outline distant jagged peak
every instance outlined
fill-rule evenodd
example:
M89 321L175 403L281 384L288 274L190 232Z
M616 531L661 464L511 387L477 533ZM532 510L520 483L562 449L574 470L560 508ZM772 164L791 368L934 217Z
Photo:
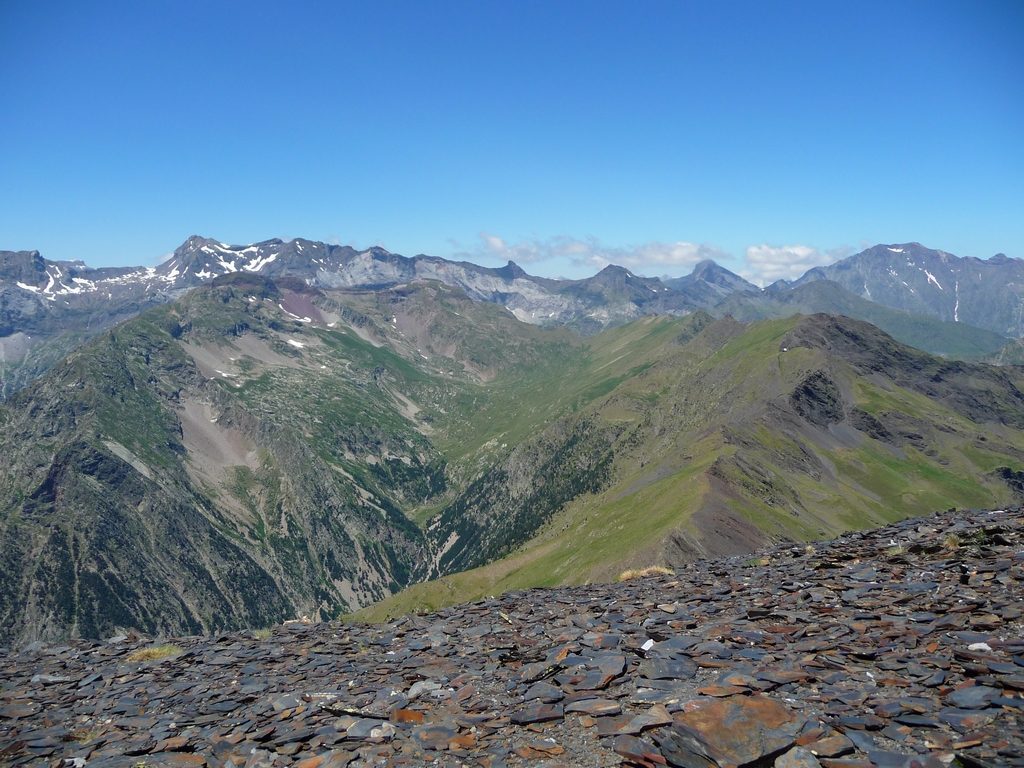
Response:
M919 251L933 251L929 248L916 241L902 243L878 244L867 250L879 250L884 249L893 253L901 253Z
M254 249L289 249L302 250L310 248L326 249L331 248L349 248L354 252L367 252L374 251L387 252L380 246L373 246L361 250L333 243L333 244L302 237L298 237L287 239L276 237L244 244L229 244L214 238L196 234L189 236L175 251L206 250L212 250L222 252L242 252Z
M729 274L735 274L720 265L714 259L703 259L695 265L691 273L695 277L703 278L707 275L719 272L726 272Z
M361 254L369 254L378 257L390 257L396 255L382 246L378 245L375 245L356 251Z
M528 273L521 267L512 260L509 260L505 266L495 270L501 277L510 280L525 278L529 277Z
M608 264L593 276L598 277L603 275L608 276L619 276L634 277L633 273L625 267L615 264Z
M966 260L951 253L926 246L916 241L875 246L874 250L879 251L883 257L905 257L911 259L936 262L943 264L958 263Z
M953 264L965 262L999 265L1011 264L1022 260L1009 257L1003 253L999 253L987 259L982 259L975 257L961 257L941 249L933 248L916 241L895 243L880 243L836 262L837 265L852 262L857 262L869 257L888 259L906 258L911 259L933 259L942 263Z
M48 268L56 266L65 269L71 269L81 271L90 269L81 259L72 260L54 261L43 257L39 251L34 249L16 251L0 250L0 273L15 268L28 268L36 271L43 272Z
M585 283L590 282L598 284L617 283L652 284L656 283L660 285L661 281L658 277L647 277L634 273L630 268L615 264L608 264L593 276L579 281Z
M190 235L175 251L180 251L197 249L203 246L215 246L219 248L227 248L226 245L212 238L202 236L197 234Z
M827 279L828 274L825 267L819 266L811 268L798 280L793 284L798 284L805 281L809 278L818 279Z
M734 290L755 291L759 290L754 284L711 259L705 259L696 264L690 276L691 280L701 280L710 284L722 286Z
M315 272L325 256L334 248L321 242L298 238L286 241L276 237L249 244L228 244L213 238L193 234L173 252L170 258L157 268L159 273L173 278L177 283L192 284L235 272L260 272L273 263L287 262L293 269Z
M273 238L248 244L228 244L213 238L196 235L191 235L174 251L184 253L193 251L216 252L233 252L237 253L259 249L275 248L284 245L285 241L280 238ZM289 243L302 242L312 242L301 240L293 240Z
M36 249L31 251L0 251L0 280L15 282L21 286L29 286L36 287L45 277L47 262Z
M935 277L941 269L957 277L967 267L977 267L997 269L1008 267L1019 268L1024 261L1008 257L1004 254L998 254L988 259L981 259L974 257L960 257L944 250L932 248L915 241L896 243L881 243L827 265L811 268L792 285L797 286L814 280L833 279L844 273L859 273L866 269L881 269L894 279L902 279L911 286L914 282L903 273L905 269L916 270L931 280L932 284L938 289L938 281Z
M8 251L4 250L0 252L0 270L4 270L14 267L22 267L30 265L37 265L41 271L46 261L37 250L24 251Z

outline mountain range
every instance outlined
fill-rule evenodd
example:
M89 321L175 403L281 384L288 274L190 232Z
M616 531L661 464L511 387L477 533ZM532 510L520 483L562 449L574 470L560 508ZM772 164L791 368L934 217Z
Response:
M967 329L965 323L918 319L857 297L832 280L762 291L710 262L676 282L642 278L616 267L579 282L532 278L512 264L500 269L292 240L234 248L194 237L154 270L89 270L80 264L47 262L34 253L3 257L5 338L39 336L61 352L31 371L32 387L12 386L0 416L0 643L107 634L129 627L157 634L262 626L296 616L327 618L375 604L378 614L435 605L510 587L612 578L622 568L747 552L766 542L812 539L947 507L993 507L1019 499L1024 486L1024 375L1019 368L947 359L907 346L873 325L848 317L806 313L809 302L832 296L934 328ZM789 295L807 296L781 317Z
M300 239L235 246L192 235L158 267L89 268L81 262L49 261L35 251L0 251L0 397L7 396L49 368L67 352L96 333L150 307L176 299L190 289L232 273L253 273L271 278L294 277L317 289L394 287L417 280L435 280L464 291L471 298L501 305L521 321L538 325L563 325L587 334L647 315L684 315L700 310L747 319L787 316L801 312L841 313L872 322L902 341L940 355L976 359L991 358L1024 333L1024 261L999 255L989 259L961 258L914 243L876 246L827 267L814 268L792 284L780 281L763 290L711 261L699 263L687 277L666 279L639 277L623 267L609 266L592 277L579 280L557 280L532 276L512 262L499 269L427 256L404 257L377 247L363 250Z

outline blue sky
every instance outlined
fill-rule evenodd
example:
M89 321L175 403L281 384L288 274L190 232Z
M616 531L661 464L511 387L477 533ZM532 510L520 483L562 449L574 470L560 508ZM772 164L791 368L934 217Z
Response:
M155 263L194 232L234 243L296 236L497 264L511 257L535 274L582 276L613 260L646 275L682 274L707 255L759 281L792 275L874 243L916 240L962 255L1024 254L1024 2L1004 2L520 2L465 1L332 3L230 2L0 2L0 249L37 249L53 260L80 258L93 265Z

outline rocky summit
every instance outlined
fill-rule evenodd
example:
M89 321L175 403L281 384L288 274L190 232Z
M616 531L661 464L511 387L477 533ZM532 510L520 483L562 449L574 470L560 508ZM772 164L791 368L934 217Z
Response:
M809 546L778 546L755 555L696 562L671 573L647 573L623 582L511 593L429 615L408 616L387 624L289 623L266 631L156 641L135 636L57 646L36 644L0 659L0 764L99 767L104 766L260 766L431 765L474 766L747 766L1024 766L1024 509L947 512Z

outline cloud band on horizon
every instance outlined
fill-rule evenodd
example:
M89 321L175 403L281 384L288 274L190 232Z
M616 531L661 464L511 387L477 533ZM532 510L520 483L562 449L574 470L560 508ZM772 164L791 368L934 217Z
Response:
M559 235L543 238L531 238L512 242L494 233L481 232L477 249L456 255L469 259L512 261L522 266L557 261L576 267L588 267L599 270L611 264L626 267L643 275L654 276L685 274L699 262L710 259L732 269L751 282L764 286L780 279L795 280L812 267L828 265L854 252L854 248L842 247L823 250L802 244L775 246L765 243L747 246L742 259L738 259L728 252L710 244L685 241L666 242L653 241L625 247L604 245L594 236L578 237Z

